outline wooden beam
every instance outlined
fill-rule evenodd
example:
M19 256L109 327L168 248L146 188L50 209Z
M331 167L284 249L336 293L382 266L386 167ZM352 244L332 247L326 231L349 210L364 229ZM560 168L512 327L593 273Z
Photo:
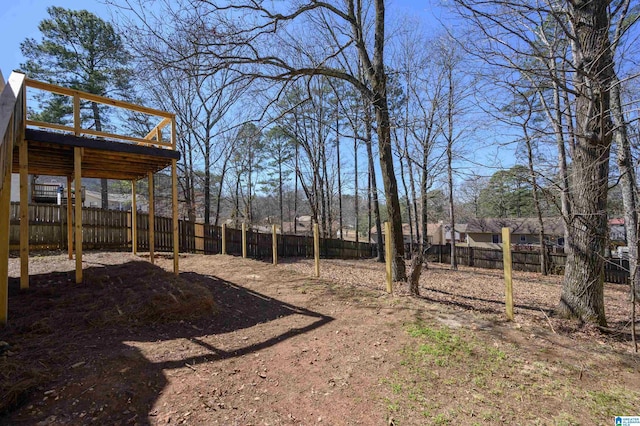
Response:
M154 174L150 172L148 175L148 188L149 192L148 196L149 204L148 208L149 218L149 227L148 238L150 257L150 262L154 265L155 235L155 223L154 192Z
M173 259L174 274L179 275L179 228L178 205L178 190L177 167L177 160L172 160L172 194L173 228L173 251L174 261Z
M74 97L72 96L78 95L80 99L86 100L103 104L113 106L160 117L173 118L175 114L160 110L142 106L123 101L116 100L97 95L92 94L73 89L66 88L48 83L29 79L26 79L26 85L33 88L54 93Z
M242 257L245 258L247 257L247 240L246 225L243 221L242 226Z
M28 171L28 145L26 140L21 140L19 147L19 158L20 188L20 228L19 232L20 236L20 288L25 289L29 288L29 217L28 206L29 202L28 185L28 180L29 176Z
M81 133L81 127L80 104L80 98L78 94L75 94L73 98L73 107L74 125L73 129L76 136L79 136ZM47 125L43 123L36 123L44 127ZM27 124L33 124L28 122Z
M175 114L171 119L171 145L174 151L175 149L176 151L177 138L176 129L176 125Z
M148 139L149 140L156 136L156 129L161 129L165 127L167 125L172 122L172 118L164 118L161 122L145 135L144 139Z
M134 180L130 183L132 183L132 193L131 216L131 228L132 248L132 252L135 256L137 253L137 216L136 183L138 183Z
M272 226L272 249L273 265L277 265L278 263L278 252L277 237L276 226L274 223Z
M2 179L2 184L0 191L0 325L6 325L8 317L8 270L10 239L10 209L11 187L11 167L13 152L12 146L14 138L13 125L11 121L4 142L4 147L0 139L0 158L4 155L7 166L3 176L0 169L0 179Z
M511 230L507 227L503 227L502 230L503 258L505 286L505 294L506 316L509 321L514 320L513 305L512 273L511 235Z
M320 249L319 234L319 230L318 223L314 223L313 227L314 243L314 265L315 277L320 277Z
M82 148L75 147L74 152L74 182L76 198L75 199L75 238L76 274L76 283L82 283L83 279L82 262L82 250L83 246L82 229L82 199L81 195L82 181Z
M68 249L68 254L69 260L73 259L73 247L74 245L73 240L74 236L73 229L73 216L72 191L71 187L72 183L72 177L67 175L67 202L66 206L67 218L67 227Z
M392 256L391 233L391 226L390 222L385 222L384 225L385 232L384 233L385 252L386 274L386 289L387 293L392 293L393 289L392 266Z
M68 146L73 147L79 146L85 148L124 153L129 153L152 156L153 157L163 157L169 159L180 159L180 153L171 149L125 143L111 140L105 140L89 138L68 134L56 133L28 128L25 132L25 136L27 140ZM153 142L154 146L157 143Z
M221 254L225 255L227 254L226 243L226 225L227 224L223 223L221 229Z

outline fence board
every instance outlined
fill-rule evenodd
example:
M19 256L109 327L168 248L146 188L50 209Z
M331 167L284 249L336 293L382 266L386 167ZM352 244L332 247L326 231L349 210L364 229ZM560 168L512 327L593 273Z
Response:
M459 265L472 266L488 269L503 269L502 251L488 248L456 246L456 254ZM607 258L605 264L605 281L611 283L624 284L628 283L629 275L629 263L627 259ZM512 260L513 270L531 272L541 272L540 263L540 252L528 250L526 251L512 251ZM450 263L450 245L431 245L427 251L427 260L431 262L444 263ZM567 257L565 253L549 253L550 273L558 275L563 275Z
M82 208L83 247L90 249L118 249L127 250L131 248L131 220L129 211L105 210L94 208ZM66 206L43 204L30 204L29 209L30 237L30 248L35 249L63 249L67 247L67 223ZM221 227L179 220L179 252L190 253L216 254L221 253ZM323 258L343 258L347 259L370 258L377 254L377 246L373 244L322 238L321 243L321 253ZM278 234L277 239L278 257L313 257L313 238L306 236ZM272 258L272 233L260 233L248 228L247 237L247 249L249 257L263 259ZM171 218L155 216L155 249L159 252L171 252L173 248L173 222ZM139 251L149 251L149 213L137 212L137 246ZM10 249L15 250L19 249L19 203L11 203ZM227 227L227 254L242 255L241 230Z

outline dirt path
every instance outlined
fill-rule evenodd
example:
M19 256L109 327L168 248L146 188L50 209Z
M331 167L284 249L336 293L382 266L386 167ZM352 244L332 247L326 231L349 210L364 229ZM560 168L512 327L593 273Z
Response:
M628 343L546 316L546 288L555 292L553 283L536 284L515 323L505 323L495 288L500 287L500 277L434 269L425 274L422 300L382 292L382 266L373 262L324 262L321 281L310 277L308 260L278 266L227 256L182 256L180 279L167 272L172 261L160 258L154 267L139 257L120 253L89 253L86 257L86 283L79 287L72 283L73 263L58 255L33 259L31 291L19 292L13 279L10 294L10 326L0 332L0 339L12 346L0 359L3 395L17 398L11 412L0 419L3 424L208 424L235 425L314 424L344 425L411 424L462 424L508 422L515 424L596 424L615 415L640 414L640 384L637 358L630 354ZM613 307L623 303L615 288L607 290ZM469 289L456 288L462 277L467 277ZM17 277L17 258L11 264L11 273ZM478 276L486 289L476 289Z

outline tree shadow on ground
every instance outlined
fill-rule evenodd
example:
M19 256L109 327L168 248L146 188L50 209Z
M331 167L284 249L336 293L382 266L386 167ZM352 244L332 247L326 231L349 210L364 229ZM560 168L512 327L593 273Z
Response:
M492 313L497 314L503 312L505 308L505 300L497 300L465 295L427 287L422 287L422 289L431 292L445 296L446 298L433 298L422 295L420 297L425 300L436 303L440 303L462 308L466 310L474 310L485 313ZM513 307L536 312L543 312L548 315L553 315L553 309L515 303ZM483 302L489 305L486 306L478 306L473 304L472 301ZM466 303L454 300L458 298L470 301L470 303Z
M75 284L73 271L30 276L29 290L19 290L19 279L10 279L9 325L0 331L0 339L11 346L0 358L0 393L2 397L0 424L39 423L149 424L152 407L168 382L167 371L237 357L267 348L287 339L307 333L330 322L333 318L266 296L241 285L215 277L188 272L177 276L147 262L130 262L116 265L93 266L84 271L84 284ZM262 325L259 333L251 333L251 338L233 340L234 344L215 344L215 337ZM153 347L162 347L162 353L153 353ZM141 350L146 345L152 353Z

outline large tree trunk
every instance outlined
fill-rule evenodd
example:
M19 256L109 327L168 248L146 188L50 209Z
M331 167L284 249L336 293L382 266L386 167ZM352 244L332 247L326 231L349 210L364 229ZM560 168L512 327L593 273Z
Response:
M384 187L389 221L391 226L392 266L394 281L406 281L406 270L403 257L404 253L401 212L391 146L391 134L386 82L386 74L384 62L385 28L385 0L374 0L375 18L373 58L371 61L364 44L362 34L363 29L352 21L352 25L360 58L363 65L363 72L371 86L371 102L375 109L379 152L379 159ZM361 3L355 18L362 23ZM353 11L353 2L350 2L349 8Z
M339 220L339 226L340 240L344 240L343 218L342 205L342 191L341 168L340 148L339 127L339 119L338 110L336 107L336 139L337 161L337 168L338 190L338 198Z
M616 145L617 162L620 173L620 179L624 209L624 216L627 246L629 247L629 259L630 281L637 300L640 296L640 274L638 274L638 257L639 253L637 199L637 181L626 124L623 112L619 81L616 75L612 81L611 98L611 105L613 120L615 126L613 135Z
M359 244L359 199L358 176L358 139L354 136L354 197L355 227L355 242Z
M451 244L450 248L451 264L451 269L457 270L458 266L457 261L455 241L455 214L453 192L453 169L452 165L453 155L453 145L454 141L453 137L454 99L453 65L449 63L447 67L448 90L449 88L447 111L447 147L446 151L447 157L448 195L449 208L450 212L450 226ZM446 238L443 242L446 244Z
M210 126L207 121L205 128L205 134L204 141L205 145L204 154L204 224L210 224L211 202L211 174L210 169L211 153L210 130Z
M606 322L604 307L604 251L607 241L607 214L606 210L612 125L610 117L610 89L613 67L608 34L609 27L608 0L577 0L569 4L569 20L575 32L573 50L575 71L574 84L576 95L576 146L572 167L573 177L572 215L570 225L569 251L558 312L562 315L605 326Z
M621 86L617 74L614 73L612 78L611 97L611 106L614 128L613 138L616 145L617 164L619 169L624 209L624 215L627 247L629 247L629 260L630 280L633 303L640 298L639 250L638 223L638 191L636 171L633 165L633 159L626 121L624 114L622 103ZM630 0L624 0L614 35L614 42L612 46L612 52L616 52L630 6Z
M371 135L371 122L370 107L367 103L365 113L365 135L366 133L365 141L367 150L370 185L370 192L369 192L373 205L375 226L376 228L377 242L376 240L378 253L377 260L380 262L384 262L384 245L382 237L382 229L377 189L377 183L374 166ZM369 221L371 224L371 219Z
M540 262L541 272L544 276L548 274L548 256L544 238L545 235L544 224L540 202L538 188L538 184L535 172L534 165L533 150L531 140L528 131L528 121L530 117L528 117L527 122L524 123L523 130L527 151L529 172L531 176L532 191L537 217L539 229L539 233L538 235L540 247L539 251L540 255Z
M214 222L214 226L217 227L219 223L222 194L223 187L225 178L227 172L229 159L230 159L230 155L227 155L223 163L218 190L216 197L216 209Z
M396 144L396 148L398 152L398 156L400 167L400 172L401 180L406 198L405 198L407 213L407 217L410 230L410 238L409 249L411 253L414 251L413 222L411 206L411 201L409 195L408 187L406 181L404 165L405 154L401 148L400 145L396 130L394 128L394 140ZM410 164L409 160L407 164Z

